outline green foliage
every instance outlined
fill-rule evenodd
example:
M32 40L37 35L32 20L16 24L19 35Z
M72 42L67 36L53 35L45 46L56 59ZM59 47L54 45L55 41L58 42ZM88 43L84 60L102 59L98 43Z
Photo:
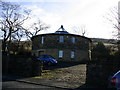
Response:
M114 55L116 60L119 60L120 58L120 50L119 50L114 54L116 55Z
M104 46L106 45L103 44L103 42L99 42L93 47L92 52L92 56L93 60L106 59L108 59L110 56L110 50Z

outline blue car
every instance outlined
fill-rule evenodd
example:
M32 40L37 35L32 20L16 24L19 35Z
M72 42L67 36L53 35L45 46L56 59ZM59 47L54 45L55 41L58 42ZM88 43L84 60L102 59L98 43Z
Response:
M38 60L42 60L44 64L50 65L55 64L57 64L57 60L51 56L49 55L39 55L41 56L37 57Z
M114 74L110 80L110 88L117 88L115 89L120 90L120 71L118 71L118 72Z

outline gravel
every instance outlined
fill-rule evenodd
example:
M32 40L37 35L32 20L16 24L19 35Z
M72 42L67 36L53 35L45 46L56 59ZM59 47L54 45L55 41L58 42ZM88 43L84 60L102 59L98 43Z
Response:
M84 84L85 84L86 78L86 64L78 64L76 65L72 65L68 67L59 68L55 68L51 70L49 69L51 68L44 70L43 71L42 76L38 77L41 78L51 80L59 82L64 82L68 83L69 86L68 87L72 88L76 88Z

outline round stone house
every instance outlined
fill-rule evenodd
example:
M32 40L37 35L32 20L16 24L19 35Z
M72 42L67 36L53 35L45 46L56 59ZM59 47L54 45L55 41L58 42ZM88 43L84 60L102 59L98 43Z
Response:
M80 62L84 60L90 60L91 58L91 41L92 43L91 39L87 38L87 37L74 34L71 34L66 31L61 24L61 27L54 33L42 34L34 36L31 38L32 42L32 54L37 56L45 54L50 55L57 59L59 61L75 61Z

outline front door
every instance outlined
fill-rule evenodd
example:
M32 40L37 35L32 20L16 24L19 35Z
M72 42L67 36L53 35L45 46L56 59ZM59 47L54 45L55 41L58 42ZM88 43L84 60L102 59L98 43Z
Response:
M39 56L44 54L44 51L38 51L38 56Z

